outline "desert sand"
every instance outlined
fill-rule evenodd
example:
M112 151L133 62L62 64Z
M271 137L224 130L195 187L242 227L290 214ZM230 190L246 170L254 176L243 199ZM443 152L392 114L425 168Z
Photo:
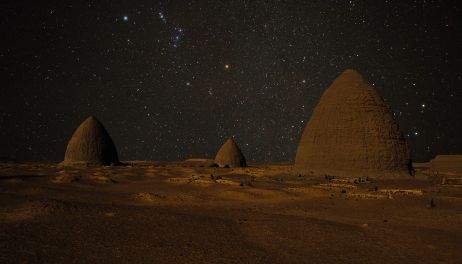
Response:
M64 168L55 163L2 161L0 167L0 263L462 263L462 185L441 184L440 177L428 172L425 166L417 166L416 177L390 180L366 178L332 179L328 177L306 177L291 173L292 164L250 164L245 168L194 167L191 162L166 162L124 161L125 166L112 166L77 168Z

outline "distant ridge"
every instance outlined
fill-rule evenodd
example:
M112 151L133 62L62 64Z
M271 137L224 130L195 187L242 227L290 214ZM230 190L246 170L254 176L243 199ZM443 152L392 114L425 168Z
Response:
M430 161L430 164L431 170L437 173L462 173L462 155L437 155L435 158Z

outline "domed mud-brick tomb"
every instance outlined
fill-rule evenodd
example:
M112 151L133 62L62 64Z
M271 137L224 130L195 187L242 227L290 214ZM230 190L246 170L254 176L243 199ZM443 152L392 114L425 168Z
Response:
M392 112L376 89L368 84L360 74L354 70L346 70L339 76L323 94L310 119L303 133L297 149L294 172L304 175L327 175L345 177L359 177L363 176L378 177L392 177L409 175L410 164L410 157L407 143L400 133L398 126L393 117Z
M119 164L118 156L116 148L111 138L106 130L99 120L92 116L90 116L80 125L74 133L67 146L64 160L60 165L69 166L77 165L92 166L99 166L104 165Z
M247 165L245 158L241 151L235 142L232 138L229 138L223 145L218 152L214 160L217 165L221 167L246 167Z

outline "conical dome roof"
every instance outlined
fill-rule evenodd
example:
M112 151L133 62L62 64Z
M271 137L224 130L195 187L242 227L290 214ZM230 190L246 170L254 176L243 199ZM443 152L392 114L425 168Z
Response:
M380 176L402 175L409 172L410 157L406 141L401 135L392 113L376 89L368 84L360 74L353 70L346 70L339 76L323 94L310 119L302 135L297 151L295 165L295 171L302 174L330 175L335 176Z
M108 133L102 124L95 117L90 116L80 125L74 133L67 146L64 160L61 165L107 165L119 163L116 147Z
M235 142L232 138L229 138L223 145L218 152L215 158L215 163L221 167L245 167L247 166L245 158L242 153L241 151Z

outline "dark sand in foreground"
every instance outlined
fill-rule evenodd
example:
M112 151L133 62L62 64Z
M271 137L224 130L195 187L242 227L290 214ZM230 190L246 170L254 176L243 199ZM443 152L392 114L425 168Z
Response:
M290 175L290 166L278 164L270 165L250 164L250 167L237 169L186 167L181 163L155 162L129 162L130 166L77 169L60 169L56 163L0 163L0 263L462 263L462 185L440 185L439 180L418 172L416 179L379 181L373 180L361 183L342 181L328 182L324 177L312 178Z

